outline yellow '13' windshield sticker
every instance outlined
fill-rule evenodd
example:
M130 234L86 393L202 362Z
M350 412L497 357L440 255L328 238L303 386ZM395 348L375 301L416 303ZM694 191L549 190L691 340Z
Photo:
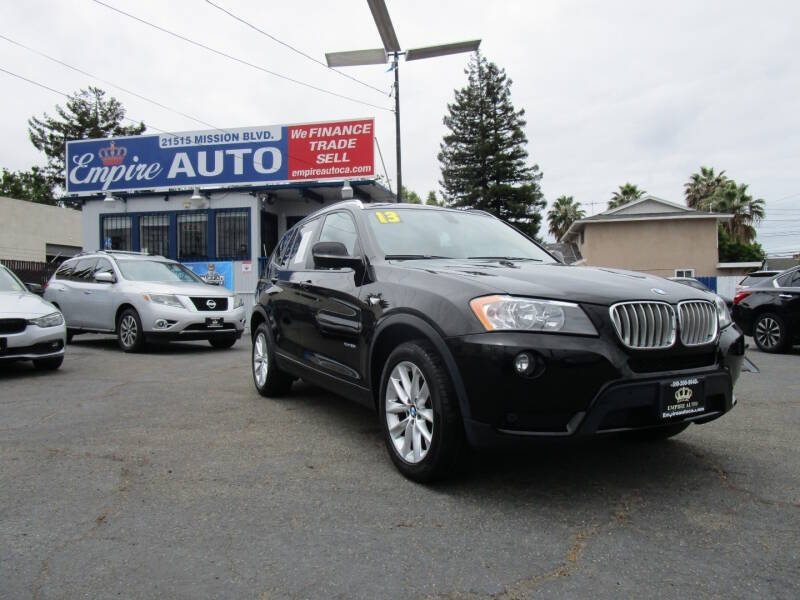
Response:
M394 211L376 211L375 215L378 221L382 224L392 224L401 222L399 215Z

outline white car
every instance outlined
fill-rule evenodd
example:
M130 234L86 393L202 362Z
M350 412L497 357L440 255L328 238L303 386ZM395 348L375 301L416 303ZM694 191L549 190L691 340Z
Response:
M66 340L66 331L65 322L61 312L49 302L30 292L22 282L5 266L0 265L0 361L23 360L32 360L35 367L42 370L54 370L59 368L63 362Z
M206 340L215 348L229 348L241 337L246 320L243 300L221 286L208 284L182 264L164 257L117 251L100 251L80 255L63 263L48 283L43 296L61 310L66 321L68 337L87 332L116 334L120 348L127 352L140 351L147 341Z

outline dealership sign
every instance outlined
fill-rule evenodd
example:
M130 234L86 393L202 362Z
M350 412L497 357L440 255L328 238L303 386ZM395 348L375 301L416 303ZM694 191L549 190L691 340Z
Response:
M68 141L66 153L66 193L73 195L91 195L112 191L163 190L189 188L196 186L231 186L370 177L374 175L374 121L370 119L352 121L212 130L177 133Z

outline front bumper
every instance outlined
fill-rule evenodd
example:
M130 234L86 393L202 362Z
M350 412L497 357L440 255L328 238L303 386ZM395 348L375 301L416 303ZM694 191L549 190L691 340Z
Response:
M41 328L34 325L27 325L24 331L14 334L0 334L0 337L4 338L6 348L0 351L0 360L25 360L51 358L63 355L65 351L66 339L66 328L64 324L54 327Z
M466 391L466 406L461 403L467 435L473 445L493 444L515 438L546 437L566 437L644 428L684 421L705 422L716 419L734 406L733 387L740 373L744 352L744 336L733 326L722 331L718 343L704 348L680 348L658 352L627 352L615 339L515 332L497 332L464 336L447 340ZM691 416L662 420L659 414L661 385L689 375L703 379L705 389L705 411ZM513 369L513 358L524 350L536 358L538 368L531 377L520 376Z
M138 310L146 338L167 341L179 341L206 340L218 337L234 335L237 339L241 337L246 321L246 312L244 306L224 311L199 311L191 309L173 307L151 303L146 303ZM207 319L222 319L222 327L210 327Z

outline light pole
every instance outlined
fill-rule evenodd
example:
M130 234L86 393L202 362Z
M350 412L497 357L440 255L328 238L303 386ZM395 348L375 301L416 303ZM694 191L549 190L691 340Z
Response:
M388 63L390 55L392 57L394 73L396 144L396 161L397 165L396 186L397 200L401 201L402 183L401 150L399 70L400 55L405 55L407 61L430 58L452 54L476 51L481 43L480 39L441 45L416 48L402 51L398 41L384 0L367 0L383 44L383 48L327 53L326 58L329 67L340 67Z

